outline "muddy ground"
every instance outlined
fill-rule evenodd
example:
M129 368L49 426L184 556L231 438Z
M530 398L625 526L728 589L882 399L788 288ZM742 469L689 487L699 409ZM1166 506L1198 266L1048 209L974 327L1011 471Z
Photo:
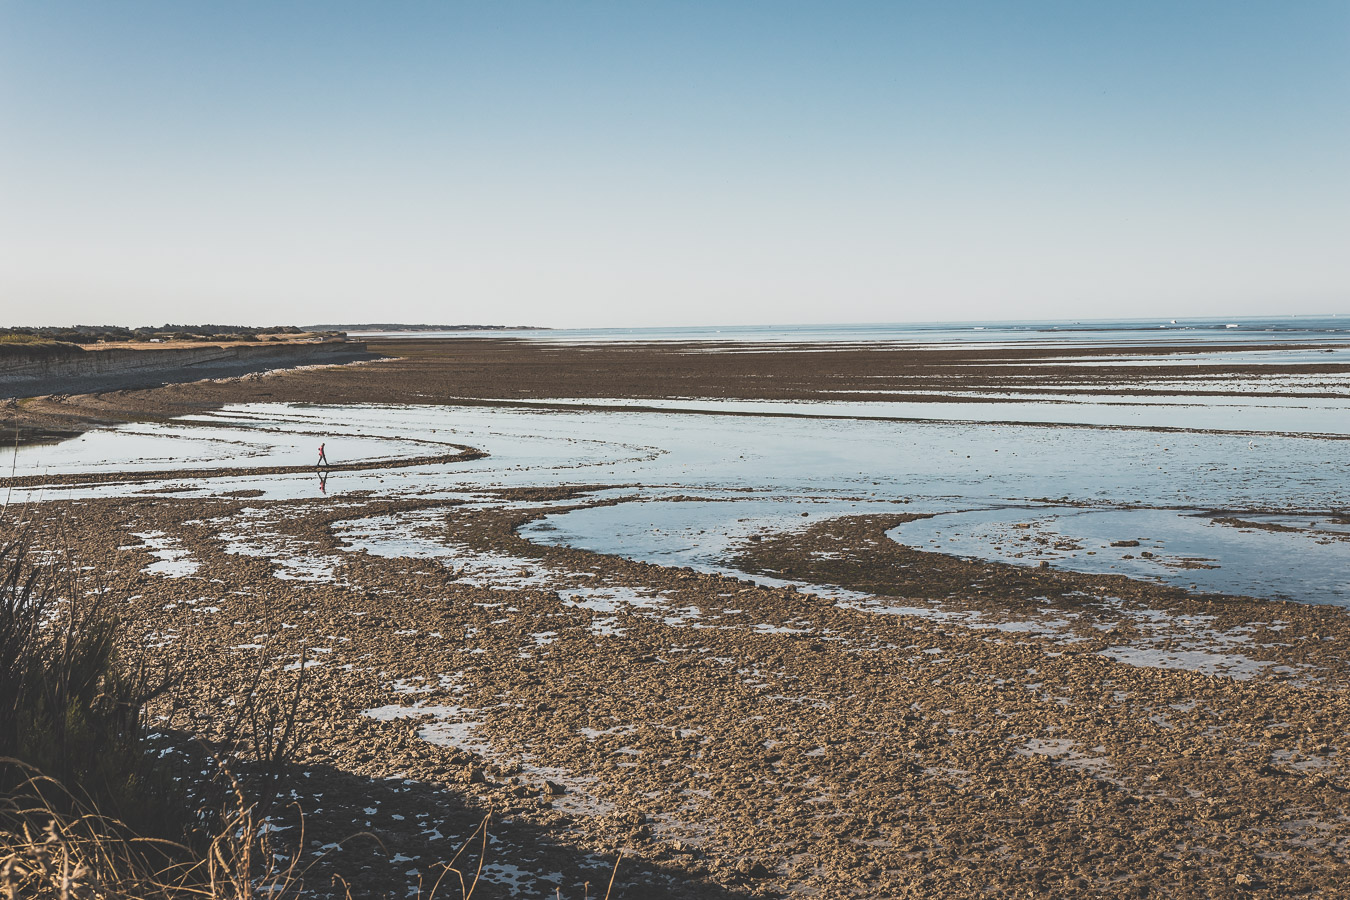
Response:
M404 895L492 814L482 896L601 897L619 855L614 897L1213 897L1336 896L1350 875L1349 626L1341 608L1201 595L1126 579L974 562L901 547L884 536L901 516L839 518L745 541L739 579L530 544L515 529L543 513L596 502L580 487L499 491L496 503L392 502L370 494L288 501L155 499L53 500L21 511L45 543L70 547L126 606L128 627L182 676L182 687L155 712L172 741L220 733L257 666L304 682L305 745L286 786L303 819L310 887L321 896L338 873L360 887L358 896ZM447 402L451 397L615 396L617 382L640 396L743 396L819 391L877 374L942 384L944 360L829 354L694 353L680 347L553 349L503 341L451 341L386 363L75 399L80 415L130 419L248 400ZM421 534L455 549L444 558L389 558L354 549L352 522L393 513L416 516ZM173 576L158 572L145 533L164 535L198 566ZM767 583L776 577L844 587L863 597L851 605ZM1201 671L1135 664L1199 651L1232 664ZM963 382L963 390L1007 383L1000 375Z
M664 342L641 344L566 345L526 339L479 338L465 339L367 341L371 363L324 369L321 378L306 370L168 385L155 389L23 398L0 404L0 431L10 437L20 426L34 437L67 435L100 423L154 419L241 402L394 403L513 403L534 400L698 397L731 399L888 401L1003 400L1009 390L1024 395L1098 390L1108 384L1116 395L1212 396L1232 393L1212 383L1261 376L1301 376L1301 390L1283 386L1243 390L1243 397L1327 397L1326 390L1344 390L1347 366L1326 347L1244 345L1244 350L1327 350L1328 362L1258 365L1207 357L1216 347L1196 344L1095 347L868 346L855 344L793 345ZM1159 379L1182 384L1160 389ZM1073 364L1102 357L1092 365Z

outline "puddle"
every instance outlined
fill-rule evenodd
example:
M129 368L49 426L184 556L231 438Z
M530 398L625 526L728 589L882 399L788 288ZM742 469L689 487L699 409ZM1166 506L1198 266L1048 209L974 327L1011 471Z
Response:
M342 521L334 526L333 531L346 550L389 558L439 559L453 557L454 551L443 542L432 535L444 532L447 508L406 511L397 515L380 515Z
M461 750L487 761L494 761L516 767L532 779L534 785L542 789L545 780L562 785L563 793L552 798L553 808L575 815L597 816L609 814L614 808L614 803L589 793L596 779L590 776L574 776L569 770L553 766L539 765L530 754L518 752L494 753L492 745L482 734L483 722L475 717L479 711L456 705L417 704L410 706L394 704L363 710L363 715L381 722L402 719L431 719L420 723L417 732L417 737L432 744ZM454 677L442 675L437 679L441 688L453 688ZM409 682L399 681L394 684L395 692L414 693L417 689L409 690ZM594 732L595 736L612 732ZM513 777L510 782L518 784L518 779Z
M486 553L471 554L465 549L462 564L458 567L456 580L461 583L487 588L515 589L526 588L547 588L571 577L585 577L580 574L569 573L544 566L534 559Z
M1044 756L1054 760L1056 765L1077 770L1086 774L1109 781L1114 781L1114 762L1106 755L1106 748L1101 746L1091 747L1085 751L1077 749L1077 742L1068 739L1032 738L1013 751L1022 756Z
M158 560L141 570L148 574L156 574L168 577L188 577L196 574L200 567L200 563L192 557L191 552L180 545L177 539L158 531L132 533L133 537L140 539L144 547ZM140 549L132 547L120 549Z
M513 865L500 863L487 863L482 866L481 879L486 883L500 886L506 889L510 896L534 895L542 896L537 887L539 882L544 881L552 888L562 883L562 873L541 873L534 871L529 871Z
M347 552L362 552L385 558L440 559L455 570L455 581L479 587L510 589L553 586L561 581L590 577L590 573L571 573L544 566L536 559L474 550L467 545L446 539L445 509L429 509L394 515L375 516L345 521L334 528L334 533Z
M1278 749L1271 754L1271 762L1281 767L1305 773L1314 773L1332 768L1336 763L1331 755L1305 755L1296 750L1288 749Z
M623 587L564 589L557 592L564 605L604 613L613 613L630 609L651 610L661 609L667 599L664 595L650 591Z
M283 580L289 580L313 583L329 583L336 580L334 564L332 560L321 557L308 558L301 554L293 554L292 545L257 545L246 548L239 544L232 544L227 547L226 552L265 557L271 560L275 566L274 577Z
M1350 541L1333 539L1338 533L1309 526L1310 517L1244 515L1243 519L1268 523L1289 522L1278 529L1236 527L1228 520L1199 510L1109 509L1014 506L953 512L905 523L888 533L895 540L908 546L969 558L1034 566L1044 561L1057 568L1086 573L1116 573L1195 590L1350 606Z
M419 705L412 706L390 705L363 710L363 715L381 722L407 718L433 717L433 721L421 725L417 733L420 738L436 745L455 748L483 757L491 755L491 744L478 733L483 722L465 718L466 713L471 714L476 711L453 705Z
M224 553L268 560L273 565L273 578L312 583L330 583L336 581L336 568L342 563L340 559L317 552L313 543L282 534L269 525L270 517L278 515L277 511L258 507L246 507L234 518L212 520L209 524L220 526L216 536L224 542Z
M1192 671L1207 675L1224 675L1240 680L1247 680L1271 667L1270 663L1251 659L1243 655L1195 650L1173 650L1144 647L1115 646L1101 651L1099 655L1130 665L1147 668L1174 669ZM1281 671L1292 671L1285 667L1277 667Z

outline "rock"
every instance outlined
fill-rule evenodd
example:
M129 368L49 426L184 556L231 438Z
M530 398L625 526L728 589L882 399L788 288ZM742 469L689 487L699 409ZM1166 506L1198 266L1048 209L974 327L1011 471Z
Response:
M743 860L734 868L737 873L747 878L760 879L770 877L772 873L763 863L756 861Z

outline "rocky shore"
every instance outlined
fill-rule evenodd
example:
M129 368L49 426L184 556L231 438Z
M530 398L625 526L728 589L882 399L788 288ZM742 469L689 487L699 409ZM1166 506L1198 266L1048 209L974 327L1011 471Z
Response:
M305 748L289 776L290 826L302 823L316 897L340 874L367 894L405 894L490 816L493 839L478 897L600 897L618 859L615 897L1333 897L1350 876L1349 672L1350 622L1342 608L1190 592L1115 576L970 561L896 545L885 533L910 514L851 516L750 536L734 550L739 579L533 543L517 531L545 513L617 501L579 483L563 488L491 488L470 502L384 498L375 493L276 501L247 496L51 499L23 512L48 542L65 542L125 600L130 628L184 676L181 690L156 711L172 741L218 732L258 664L304 680ZM478 341L417 348L377 364L83 397L73 400L85 416L154 417L247 400L425 403L544 396L615 396L619 369L642 396L644 367L662 373L673 396L752 393L741 355L657 349L557 349ZM819 393L871 373L938 385L951 358L877 355L870 363L806 351L759 360L768 367L799 365L796 383L770 378L775 390ZM398 535L449 549L443 555L385 555L363 539L395 520L410 524ZM782 580L850 590L850 602L782 584ZM963 382L963 390L996 390L1009 382L996 374ZM450 469L473 457L469 449L426 464Z
M164 727L184 736L219 728L255 664L305 669L307 745L290 781L313 850L371 830L386 849L357 841L325 864L361 884L402 890L492 812L495 862L519 870L527 897L601 881L618 853L626 855L622 896L1150 896L1328 896L1346 876L1347 621L1341 609L1202 596L1132 582L977 564L898 548L886 556L885 521L838 521L756 546L746 564L864 587L901 615L847 609L808 593L530 544L514 535L540 494L500 496L525 507L510 511L422 505L427 533L464 549L462 565L354 553L341 538L346 521L409 511L410 504L167 500L44 503L39 518L74 542L82 562L116 574L112 589L128 599L136 629L185 675L182 691L163 709ZM1254 665L1230 675L1133 665L1124 650L1146 636L1150 647L1238 644ZM141 535L168 535L199 567L180 578L157 574ZM276 558L231 552L228 528L241 520L273 541ZM331 577L299 581L278 558L331 561ZM475 578L474 558L512 559L508 574ZM609 595L646 599L609 608L586 599ZM823 572L816 561L821 545L838 555ZM584 489L552 500L586 503Z

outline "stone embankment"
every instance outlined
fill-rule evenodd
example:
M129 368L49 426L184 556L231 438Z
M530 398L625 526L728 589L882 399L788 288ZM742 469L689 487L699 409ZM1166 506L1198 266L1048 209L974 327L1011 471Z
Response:
M212 378L234 377L272 369L311 365L345 363L370 357L363 342L337 341L154 349L86 349L76 346L0 347L0 399L152 387L164 384Z

